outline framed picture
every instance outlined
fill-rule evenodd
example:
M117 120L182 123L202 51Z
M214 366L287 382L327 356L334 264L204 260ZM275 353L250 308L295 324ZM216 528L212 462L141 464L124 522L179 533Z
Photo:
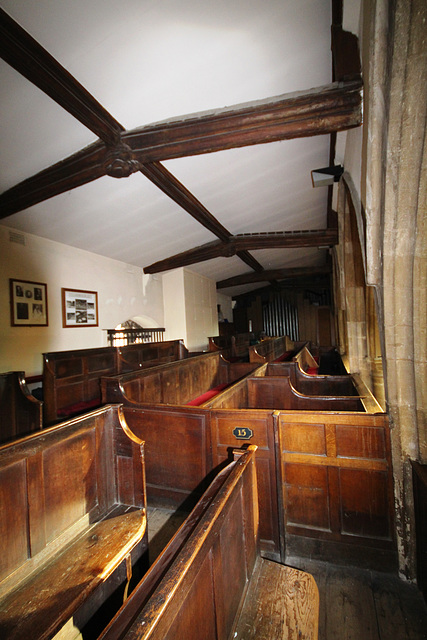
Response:
M82 290L62 288L62 307L63 327L79 327L98 326L98 307L97 292Z
M13 279L10 279L10 289L11 323L12 326L48 326L47 284L43 283Z

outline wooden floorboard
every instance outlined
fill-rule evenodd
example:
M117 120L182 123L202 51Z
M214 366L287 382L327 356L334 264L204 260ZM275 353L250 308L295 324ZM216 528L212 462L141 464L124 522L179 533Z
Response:
M178 529L187 516L188 512L178 511L174 511L169 509L153 507L148 507L147 513L149 552L149 564L151 565Z
M349 567L333 565L329 563L302 558L293 557L288 559L287 564L310 573L314 576L319 590L320 599L319 622L319 640L427 640L427 607L420 592L415 585L400 580L396 575ZM187 513L158 508L148 508L149 560L151 564L184 520Z
M319 589L320 599L319 626L319 640L427 640L427 607L419 590L415 585L402 581L395 575L348 567L344 567L307 559L293 557L288 559L288 564L313 574Z

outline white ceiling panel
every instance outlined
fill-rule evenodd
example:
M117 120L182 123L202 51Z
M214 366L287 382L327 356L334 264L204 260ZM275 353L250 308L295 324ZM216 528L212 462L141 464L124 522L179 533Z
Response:
M59 61L127 130L178 116L266 98L331 82L330 26L331 0L162 0L72 0L36 0L0 0L0 6ZM231 234L326 228L327 189L312 189L310 170L329 164L329 135L272 143L167 161L163 164L184 184ZM2 224L142 267L214 240L214 236L140 174L123 179L104 177L5 218ZM96 136L4 62L0 60L0 188L1 192L94 142ZM253 251L253 256L267 269L291 266L316 266L325 262L325 251L301 250ZM251 271L237 256L206 261L189 267L218 281Z

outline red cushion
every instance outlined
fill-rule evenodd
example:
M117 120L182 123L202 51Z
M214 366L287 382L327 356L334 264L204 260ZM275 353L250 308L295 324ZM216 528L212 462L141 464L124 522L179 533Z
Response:
M306 374L311 375L318 375L318 368L316 367L308 367L305 372Z
M222 390L226 388L229 384L220 384L194 399L187 403L187 405L195 406L199 406L215 396Z
M288 351L284 353L276 359L275 358L274 362L280 362L288 359L292 352Z
M58 417L68 417L75 414L82 413L96 407L100 406L100 399L95 399L88 401L82 401L66 407L59 409L57 413Z

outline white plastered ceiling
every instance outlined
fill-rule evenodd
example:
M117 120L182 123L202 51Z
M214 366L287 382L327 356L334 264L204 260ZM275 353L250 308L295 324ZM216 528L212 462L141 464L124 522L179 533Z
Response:
M331 80L331 56L330 45L331 1L327 0L125 0L119 3L111 0L0 0L0 6L56 58L127 130L177 116L228 106L328 84ZM329 135L235 149L163 162L231 234L326 228L327 188L312 188L310 171L329 163ZM1 221L7 226L142 267L216 239L214 235L173 202L139 172L125 179L104 177L15 214ZM95 141L95 135L0 59L0 192L5 190ZM315 249L277 249L250 252L265 269L324 265L327 252ZM251 271L237 256L204 261L189 268L216 281ZM261 286L257 284L221 290L230 296Z

